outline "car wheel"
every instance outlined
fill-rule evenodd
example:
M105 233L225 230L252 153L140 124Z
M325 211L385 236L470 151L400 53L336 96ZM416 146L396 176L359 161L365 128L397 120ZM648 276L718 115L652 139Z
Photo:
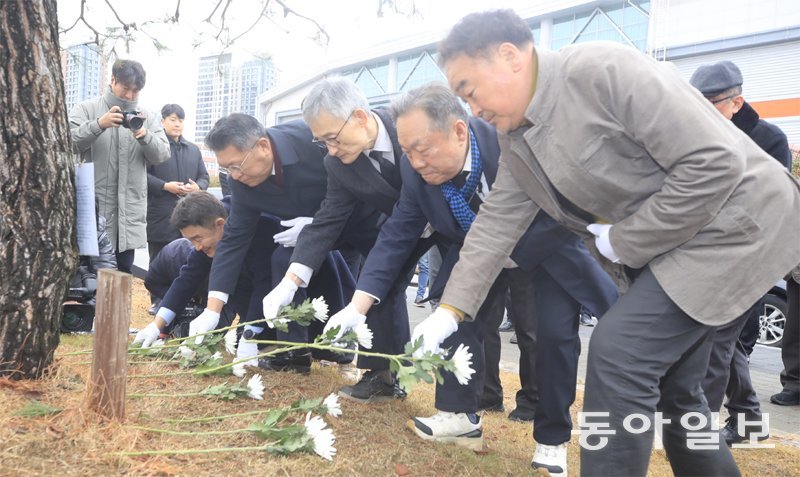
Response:
M765 345L775 347L781 346L786 320L787 308L787 301L778 295L769 294L764 297L763 306L760 311L759 322L759 337L757 343Z

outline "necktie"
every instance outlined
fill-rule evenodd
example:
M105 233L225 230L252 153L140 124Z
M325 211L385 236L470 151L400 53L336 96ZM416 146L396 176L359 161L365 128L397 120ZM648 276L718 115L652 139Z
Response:
M464 232L468 231L476 215L470 207L469 202L474 194L481 179L483 170L483 166L474 133L470 130L470 143L472 159L471 162L471 171L466 181L462 187L457 187L453 180L447 182L441 185L441 189L444 197L448 203L455 219Z
M386 159L380 151L373 150L369 153L369 157L377 161L379 165L381 174L386 181L394 188L398 190L401 188L401 180L398 167L390 161Z

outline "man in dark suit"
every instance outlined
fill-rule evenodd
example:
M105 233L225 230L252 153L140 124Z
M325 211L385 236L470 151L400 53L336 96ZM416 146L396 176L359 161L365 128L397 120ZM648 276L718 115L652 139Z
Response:
M175 324L173 319L192 301L205 304L209 274L218 244L222 238L228 214L223 204L210 193L199 191L188 195L179 201L172 214L171 222L185 237L169 243L150 264L145 282L148 291L161 299L160 306L152 322L135 336L134 343L142 343L142 347L148 347L164 332L168 332ZM229 326L236 313L247 317L250 297L253 288L252 277L252 266L264 260L256 256L261 247L251 246L248 254L250 267L244 267L238 277L234 297L223 308L217 327ZM268 221L262 220L255 235L267 238L271 237Z
M255 234L262 214L268 214L280 220L295 223L281 237L297 235L309 218L315 214L325 194L327 178L322 163L322 151L312 143L312 133L303 121L293 121L265 129L254 117L235 113L218 120L205 139L207 146L215 151L220 168L228 171L232 192L230 214L224 228L224 234L217 248L210 274L207 307L190 325L190 335L206 332L217 326L220 311L235 287L239 273ZM285 272L292 249L273 243L261 243L269 257L269 263L259 268L271 274L271 280L258 282L267 284L264 288L253 290L253 300L263 296ZM246 325L237 350L237 359L252 358L246 364L256 366L257 345L250 340L263 330L262 326ZM281 355L285 369L306 372L310 369L310 354L305 351ZM251 311L247 321L255 317L251 303Z
M577 337L579 302L602 314L616 298L616 290L610 279L589 254L578 238L543 214L527 231L498 281L484 285L491 289L474 322L462 324L445 346L453 350L460 344L466 344L473 354L476 373L467 385L460 385L452 374L445 373L443 385L437 386L436 407L440 412L431 418L414 418L410 425L418 436L427 440L456 443L475 449L482 448L482 424L477 413L483 382L484 367L483 336L496 329L501 319L508 283L532 282L536 297L514 321L521 335L527 335L530 318L537 311L538 350L524 349L526 353L538 353L536 368L540 395L536 413L536 439L549 444L561 444L570 438L569 406L574 399L579 341ZM401 196L392 215L383 226L377 242L366 261L351 304L330 319L325 328L350 326L350 314L367 312L375 300L384 296L427 223L442 236L447 248L435 288L443 288L479 205L490 190L497 172L499 149L495 128L479 119L470 120L457 98L443 85L431 84L405 94L393 104L398 120L398 139L407 157L400 164L403 181Z
M376 240L380 225L393 208L400 195L401 179L397 164L402 154L397 138L393 115L384 108L370 110L366 97L351 81L341 78L321 80L309 93L302 103L303 116L314 134L317 143L329 151L323 161L328 177L327 193L320 209L299 236L286 276L264 300L265 318L274 317L280 307L291 301L298 289L306 286L329 250L345 244L367 255ZM374 332L373 351L395 354L401 353L410 336L404 292L410 278L410 268L414 262L408 262L392 283L392 290L384 301L365 317L361 317ZM342 387L340 396L361 402L373 402L405 396L395 385L387 360L361 356L357 367L368 370L356 385ZM290 325L289 336L282 337L290 341L302 341L305 329ZM420 248L416 256L426 251Z

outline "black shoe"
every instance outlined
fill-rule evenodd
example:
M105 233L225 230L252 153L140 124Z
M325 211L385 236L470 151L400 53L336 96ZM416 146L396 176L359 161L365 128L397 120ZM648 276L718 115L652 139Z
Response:
M757 438L758 441L762 441L769 438L769 433L759 434L767 430L761 425L746 425L745 428L746 435L739 434L738 421L735 416L729 416L724 427L720 432L720 433L726 444L729 447L747 440L751 440L751 437L757 437L752 434L758 433ZM754 418L747 418L748 423L751 421L755 421L759 418L752 417Z
M360 381L354 385L341 387L338 393L341 397L362 403L370 403L398 399L405 399L406 393L393 383L387 383L384 377L384 371L367 370L363 375Z
M156 303L152 303L148 310L148 314L152 316L156 315L160 305L157 301Z
M510 322L512 321L506 319L499 325L498 330L500 332L505 332L512 331L513 329L513 322Z
M518 407L511 411L508 416L509 420L517 422L533 422L534 420L535 410L521 408Z
M513 344L517 344L518 342L516 332L514 332L511 336L509 340L510 343Z
M589 314L587 313L581 312L580 315L580 325L591 327L595 326L596 324L596 319Z
M793 406L800 405L800 391L790 391L785 389L779 393L775 394L770 397L770 401L775 404L783 406Z
M488 412L504 412L504 405L502 401L496 402L489 402L481 400L479 401L478 410L482 410Z
M425 307L425 305L424 298L415 298L414 303L413 301L414 306L421 307Z
M275 371L290 371L303 374L309 374L311 366L311 354L307 351L288 351L272 357L259 358L258 363L258 367L264 369Z

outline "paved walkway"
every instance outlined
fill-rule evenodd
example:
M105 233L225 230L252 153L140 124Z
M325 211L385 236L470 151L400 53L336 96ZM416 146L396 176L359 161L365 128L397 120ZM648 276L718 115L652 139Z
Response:
M779 375L782 368L780 349L757 345L751 357L751 377L760 400L763 413L769 414L770 422L770 431L776 437L792 445L800 447L800 406L783 407L775 405L769 402L769 397L781 390ZM501 368L513 372L518 372L519 351L518 346L508 343L511 333L501 333L503 344L501 359ZM578 373L579 387L581 387L586 373L586 354L593 327L580 326L580 332L582 351L580 356ZM409 288L408 294L409 312L412 327L429 315L429 307L422 308L412 305L415 289Z

